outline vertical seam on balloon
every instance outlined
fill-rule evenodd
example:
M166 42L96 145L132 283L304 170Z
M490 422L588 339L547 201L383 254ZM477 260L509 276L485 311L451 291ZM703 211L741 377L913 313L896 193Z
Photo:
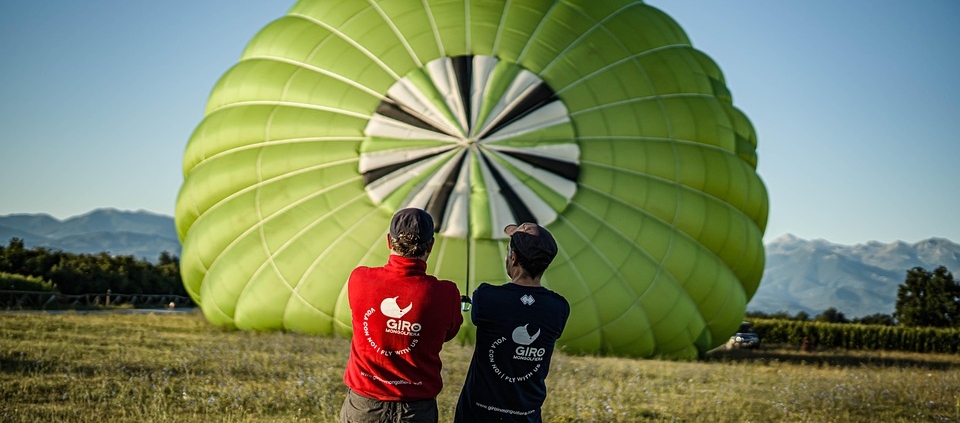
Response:
M323 48L328 39L324 38L314 46L312 48L305 58L306 61L311 61ZM338 37L345 41L349 44L351 42L342 36ZM334 34L337 33L328 28L327 27L327 30ZM383 97L381 93L374 94L379 97ZM384 69L385 64L382 64L381 68ZM366 56L370 59L370 54ZM389 69L386 69L388 72L389 74ZM297 17L291 14L291 16ZM305 16L299 16L302 18ZM394 80L396 77L394 74ZM309 22L311 20L306 20ZM359 50L362 52L364 50Z
M345 326L350 328L350 332L352 335L352 314L350 314L349 299L348 287L349 279L349 277L343 281L332 310L331 317L331 324L332 328L331 333L337 332L337 324L340 323L337 318L341 311L342 305L344 302L344 297L348 297L346 299L347 311L349 319ZM286 309L283 317L284 321L283 326L287 327L285 322L286 318Z
M235 317L227 314L220 306L217 302L213 301L214 302L205 302L205 308L203 308L203 312L213 311L217 312L222 316L228 321L230 325L236 326ZM212 306L212 308L209 307Z
M688 240L701 251L713 257L715 261L720 267L728 272L732 280L739 280L736 275L725 260L711 250L706 247L691 236L682 231L671 231L674 233ZM589 190L603 197L607 198L646 216L655 222L658 222L667 227L671 227L667 222L639 207L634 206L625 202L618 198L606 194L589 185L581 185L581 188ZM662 263L653 259L632 240L626 238L620 236L638 248L636 249L649 257L654 263ZM689 292L683 289L683 291L693 304L700 304L693 300ZM674 282L678 282L676 278L669 271L665 272ZM658 275L663 266L658 266ZM644 174L634 173L638 175L649 176ZM641 296L646 294L649 288ZM609 226L603 221L605 226ZM681 184L677 186L683 187ZM620 232L613 231L618 234ZM650 176L652 178L658 178Z
M472 20L472 16L470 12L471 4L469 0L464 0L465 38L465 50L466 54L472 54ZM447 53L441 49L441 55L445 55Z
M211 268L220 261L224 254L230 251L243 238L283 213L331 190L353 182L359 179L359 177L355 177L327 187L281 208L265 218L260 220L252 227L247 229L235 238L236 239L225 247L210 266ZM277 177L266 181L270 182L283 178ZM249 187L247 190L253 189L255 187Z
M437 237L440 241L440 245L438 250L436 254L437 260L436 258L434 269L434 274L439 274L443 271L444 259L446 250L446 246L448 239L447 237ZM435 256L432 253L431 256Z
M194 195L195 190L191 190L189 193L191 200L191 204L194 211L195 216L197 216L186 230L184 233L185 234L184 239L187 234L189 234L190 230L197 222L201 218L203 214L199 211L198 203ZM208 269L204 264L204 273ZM203 265L203 260L198 261ZM196 166L193 167L196 168Z
M256 166L258 186L255 190L255 199L254 203L258 222L263 221L263 217L261 203L262 183L262 158L266 148L261 147L258 154ZM258 229L258 233L262 249L267 258L266 262L279 273L266 239L265 225L260 225ZM272 122L279 108L275 106L266 120L264 127L264 140L269 140L272 126ZM244 293L250 287L254 280L254 275L247 279L237 298L238 304ZM281 273L280 279L286 283L288 283Z
M618 107L624 105L653 100L659 102L663 99L676 98L700 98L711 99L716 98L707 94L699 93L677 93L673 94L653 95L648 96L631 98L614 102L604 103L604 104L578 110L570 113L570 116L575 116L600 110L612 107Z
M609 268L613 269L615 274L620 282L634 297L632 306L639 306L640 312L644 315L652 333L652 337L656 340L656 332L652 330L655 322L644 307L642 307L641 299L647 295L652 289L661 273L666 275L675 284L679 285L679 282L671 273L662 271L661 261L656 260L644 249L639 246L631 239L625 237L619 232L607 224L606 220L595 214L587 208L573 202L572 206L578 208L585 213L589 215L597 222L608 229L612 233L634 246L634 250L645 256L653 263L657 265L657 270L642 293L637 293L632 285L613 263L606 260L606 255L600 251L581 233L577 231L578 234L585 242L606 264ZM626 314L626 311L609 322L603 322L600 324L605 325L617 321ZM605 197L605 194L596 190L591 187L587 188ZM677 290L690 298L689 294L681 288ZM697 304L691 300L692 303Z
M631 239L625 237L608 224L606 220L586 208L575 203L570 204L593 217L599 223L624 240L631 244L645 256L649 258L651 262L660 263L644 250ZM590 249L597 253L608 267L614 270L614 274L618 276L619 281L631 288L628 282L619 271L619 268L613 265L607 258L605 254L600 254L600 252L580 231L575 229L578 234L586 243ZM616 200L615 198L607 196L591 187L587 186L585 187L603 196ZM635 301L643 297L631 290L635 297ZM649 291L649 286L645 291Z
M664 118L667 130L667 137L672 140L675 132L673 122L661 95L656 95L657 103ZM673 179L676 181L680 179L681 173L680 169L681 163L676 143L671 141L669 144L673 153L674 171ZM670 224L672 228L676 227L683 205L681 190L677 190L674 195L675 197L675 205L674 214ZM705 320L700 313L699 304L693 299L692 295L683 284L679 284L678 289L685 294L687 299L694 307L697 310L696 317L703 325ZM673 230L668 240L666 250L664 255L664 259L672 254L679 231ZM639 68L649 84L656 94L656 87L645 68L638 62L634 59L634 64ZM663 344L658 340L657 345L661 345L679 337L681 333L675 333L675 337L662 340ZM663 258L658 266L658 271L663 268ZM660 322L667 317L666 313L659 318ZM673 309L680 298L677 298L674 304L669 309Z
M343 280L342 285L335 304L332 315L333 324L337 323L336 315L339 314L341 305L343 302L343 297L348 294L349 274L347 279ZM383 244L378 243L371 244L363 255L357 262L357 267L371 258L375 251L379 249ZM380 234L378 239L382 242L388 234L388 230L383 230ZM346 327L349 327L352 334L352 326L349 321ZM349 308L349 299L346 303L348 310ZM352 314L350 317L352 322Z
M742 211L719 198L703 192L669 180L649 174L622 169L599 163L586 161L580 163L583 165L600 167L641 177L655 180L672 185L680 189L699 194L714 200L732 211L740 214L746 216ZM625 206L633 209L638 212L666 225L666 221L658 217L639 207L634 206L619 199L605 194L592 186L581 183L581 186L620 203ZM704 251L712 255L721 263L727 264L720 256L699 242L692 236L683 231L678 232L697 245Z
M433 33L435 42L437 43L438 52L441 56L445 55L444 47L435 18L429 4L429 0L421 0L421 4L428 19L432 33Z
M572 42L563 50L554 56L554 58L538 72L543 75L548 72L551 67L563 56L569 51L582 42L585 38L596 30L603 27L603 24L624 10L631 8L631 7L641 3L630 3L611 13L599 21L594 21L594 24L587 30L580 34L580 36ZM578 7L571 7L572 10L576 10L579 15L589 19L591 17L579 11Z
M220 157L256 148L266 147L278 145L321 142L332 141L364 141L364 137L347 136L339 137L329 136L331 137L312 137L296 138L280 139L240 145L217 153L200 162L195 168L202 164Z
M409 43L392 20L385 13L376 1L372 0L368 0L368 4L373 7L376 11L387 24L416 64L417 68L422 68L423 64L420 59L412 48Z
M319 218L287 239L277 250L269 254L265 262L259 266L255 272L251 275L241 292L237 295L238 301L244 294L251 285L251 282L269 267L290 291L291 296L288 300L288 305L293 296L300 297L305 303L318 312L328 317L333 317L314 306L301 296L295 285L292 285L283 275L280 271L275 262L275 257L287 249L294 241L337 211L365 197L361 194L355 197L351 200L342 204ZM321 253L315 260L305 271L303 276L298 280L298 284L304 280L316 263L330 248ZM282 215L282 212L277 212L270 216ZM354 180L349 180L337 185L343 185ZM263 231L263 224L259 225L261 234ZM303 203L303 201L296 203L299 204ZM293 207L287 207L288 210Z
M294 71L284 82L279 97L279 101L286 101L287 96L288 94L289 88L296 76L303 71L303 67L296 67ZM277 107L274 107L267 119L265 123L265 133L264 140L269 140L268 134L272 125L272 121L277 111Z
M747 253L748 248L740 248L740 254L735 263L736 267L740 267ZM743 204L747 204L750 197L750 190L752 184L748 183L743 197L741 201ZM746 172L742 166L738 166L740 173L744 176L742 180L749 180L745 176ZM735 126L731 118L731 126ZM735 128L731 128L735 134L736 134ZM745 298L746 296L746 290L744 290ZM751 298L747 298L748 301ZM762 232L761 237L762 239Z
M349 37L338 29L335 28L326 23L309 16L295 13L291 13L290 15L304 19L324 28L342 39L353 46L377 64L391 75L396 81L402 78L391 68L384 62L371 52L365 48L358 42Z
M319 254L304 271L294 287L292 285L292 294L284 308L284 316L290 307L291 302L295 297L322 314L326 315L300 294L299 289L317 267L320 262L330 250L334 249L334 245L347 238L347 235L353 233L355 228L371 216L379 212L376 207L372 207L370 212L365 216L358 219L354 225L346 230ZM288 244L331 216L340 209L365 197L361 193L348 202L335 209L318 219L290 238ZM331 324L336 314L332 313L326 317L331 317Z
M334 213L366 197L361 193L350 200L341 204L326 214L318 218L295 234L294 234L280 246L274 254L274 256L278 255L287 249L296 240L307 233L311 229L324 221L334 215ZM345 239L347 235L351 233L351 230L346 230L338 237L320 254L315 258L311 265L306 268L303 275L301 276L296 285L289 285L293 293L299 295L299 286L309 275L316 267L316 265L331 249L332 245ZM372 208L373 211L366 216L369 216L378 209ZM350 229L356 228L357 224L355 223ZM362 221L361 218L358 222Z
M713 323L716 322L719 317L724 315L723 311L729 307L734 296L734 291L729 289L724 291L726 294L720 307L718 307L716 312L712 315L710 320L704 319L707 324L707 328L713 332ZM742 288L738 291L742 294L745 294L741 284L737 284L737 287ZM744 307L750 299L743 295L744 301ZM739 280L730 268L734 280ZM738 310L738 312L743 312L742 310Z
M663 101L664 98L656 93L656 87L651 79L649 74L643 66L634 59L630 59L636 67L647 81L654 94L654 98L657 103L665 122L668 133L668 138L673 139L674 128L667 109ZM676 143L669 142L674 158L674 181L679 180L680 168L680 162L678 158L678 152ZM682 199L679 189L675 195L675 208L673 217L671 227L675 227L682 205ZM678 230L672 230L669 238L666 251L663 257L668 257L673 249ZM659 260L657 270L654 279L662 272L670 275L672 279L676 280L675 277L663 268L663 261ZM685 287L681 285L678 290L685 294L689 302L695 305L697 304ZM615 37L613 37L625 51L630 51ZM610 14L600 22L605 22L616 14ZM616 12L618 12L632 6L628 5ZM731 272L725 261L720 260ZM703 316L698 316L701 321L704 321ZM551 65L556 62L555 58ZM700 307L696 307L698 311Z
M227 104L214 109L211 113L226 109L237 107L263 105L289 107L310 109L336 113L365 120L372 118L368 115L332 107L314 104L295 102L271 100L248 100Z
M550 20L548 16L552 13L559 3L555 1L544 13L537 26L530 35L517 57L516 62L518 63L522 63L524 58L546 23Z
M591 298L595 291L584 279L576 264L562 246L558 242L558 251L562 251L573 272L577 275L577 279L589 295L575 304L579 304ZM560 215L558 220L562 220L580 239L587 246L604 259L606 257L595 249L592 243L578 228L571 220L567 219L564 215ZM595 330L598 334L599 340L598 350L603 352L605 346L603 327L606 323L602 319L597 305L593 303L593 308L596 318L597 326ZM620 274L618 270L614 267L614 274L620 276L618 279L629 288L629 286ZM634 304L640 299L630 290L635 297Z
M220 259L245 237L255 231L262 232L262 228L264 224L283 214L284 212L289 210L324 193L328 190L333 188L337 188L341 186L354 181L359 178L353 178L319 191L309 196L303 198L282 208L265 218L260 218L254 227L249 228L242 233L232 242L225 247L210 266L211 270L220 260ZM240 299L252 279L252 275L236 298ZM263 263L253 275L260 274L262 268L267 264ZM282 176L268 180L271 181L284 178Z
M307 70L327 76L363 91L380 100L387 98L383 94L378 92L355 81L329 70L291 59L275 56L256 55L245 58L242 62L257 60L261 60L270 61L288 64Z
M665 143L674 142L678 144L686 145L694 147L712 150L732 157L736 154L728 149L712 144L707 144L699 141L651 136L616 135L605 135L584 135L578 136L578 140L612 140L635 141L640 141L661 142Z
M579 85L584 81L591 79L602 73L628 62L633 61L638 58L661 51L677 48L692 48L691 46L682 44L672 44L658 47L630 55L597 69L589 74L572 81L562 88L555 92L559 96L564 92L573 87ZM539 73L542 75L546 72L544 70Z
M510 0L506 0L503 8L501 12L501 19L498 24L497 31L491 51L494 57L499 58L499 46L502 33L504 31L507 17L512 1Z
M581 164L587 166L591 166L603 167L637 176L651 179L674 185L678 188L699 194L728 209L734 215L739 215L749 220L749 216L740 209L717 197L681 184L648 174L616 168L603 164L592 162L582 162ZM683 231L679 231L678 234L687 239L700 250L708 254L715 259L716 263L720 264L726 269L733 280L740 280L733 268L733 264L727 261L716 252L706 247L690 235ZM608 197L647 216L666 225L665 221L651 214L640 208L635 207L613 197ZM588 185L581 184L581 187L589 189L602 195L604 194ZM736 286L745 294L743 287L742 282ZM741 254L746 254L746 248L742 248ZM713 315L710 321L715 319L717 315Z

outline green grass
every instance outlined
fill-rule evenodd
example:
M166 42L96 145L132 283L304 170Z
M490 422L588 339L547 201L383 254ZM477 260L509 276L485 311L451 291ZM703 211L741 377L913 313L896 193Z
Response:
M0 422L335 422L346 389L341 380L349 348L349 340L288 333L229 332L209 325L197 313L133 314L68 314L0 313ZM807 354L785 349L766 349L755 352L740 351L712 354L705 361L689 362L555 355L544 412L545 422L928 422L960 421L960 357L952 355L830 351ZM441 422L449 422L471 353L471 347L448 344L443 351L445 388L439 397Z

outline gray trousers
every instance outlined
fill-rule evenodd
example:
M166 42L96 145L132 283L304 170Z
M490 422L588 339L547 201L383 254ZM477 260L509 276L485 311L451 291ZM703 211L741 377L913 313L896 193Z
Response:
M414 401L383 401L366 397L349 390L343 404L339 418L339 423L438 423L438 406L435 398L431 399Z

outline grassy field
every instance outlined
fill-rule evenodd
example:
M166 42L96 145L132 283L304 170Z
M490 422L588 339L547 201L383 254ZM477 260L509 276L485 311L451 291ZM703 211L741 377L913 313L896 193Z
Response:
M197 313L131 314L68 314L0 313L0 422L335 422L345 391L341 378L348 351L348 340L286 333L231 332L212 327ZM949 355L917 355L877 352L832 352L802 353L791 350L766 349L755 352L717 353L698 363L557 355L548 382L550 390L544 409L544 422L933 422L960 421L960 357ZM438 399L442 422L450 422L472 348L447 344L443 354L446 386Z

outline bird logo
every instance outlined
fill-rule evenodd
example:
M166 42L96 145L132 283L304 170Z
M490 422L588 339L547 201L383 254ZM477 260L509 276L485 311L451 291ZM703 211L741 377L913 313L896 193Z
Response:
M515 328L512 334L512 338L515 343L522 345L529 345L535 341L540 335L540 330L537 330L537 332L531 336L529 333L527 328L528 324Z
M382 301L380 305L380 309L383 314L391 318L400 319L412 309L413 304L411 303L405 308L401 309L397 302L397 297L393 297L391 298L387 298Z

